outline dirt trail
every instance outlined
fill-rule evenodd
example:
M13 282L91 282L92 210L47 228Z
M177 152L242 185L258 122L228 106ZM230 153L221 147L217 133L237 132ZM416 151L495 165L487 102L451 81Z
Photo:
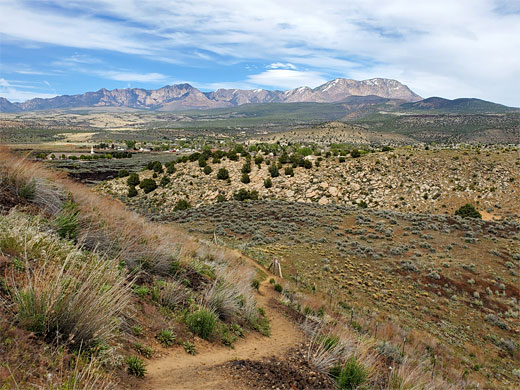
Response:
M273 301L277 295L266 279L261 285L257 297L258 306L264 308L270 321L271 331L271 337L265 337L257 333L250 333L245 338L237 341L232 349L219 345L213 345L202 340L197 342L197 354L193 356L180 349L173 351L168 355L162 358L150 361L147 367L147 375L139 389L146 390L197 389L229 389L231 385L222 372L211 368L230 361L240 359L259 359L265 357L276 356L283 357L286 351L301 341L303 337L301 331L274 306ZM262 268L255 261L252 265L258 268Z

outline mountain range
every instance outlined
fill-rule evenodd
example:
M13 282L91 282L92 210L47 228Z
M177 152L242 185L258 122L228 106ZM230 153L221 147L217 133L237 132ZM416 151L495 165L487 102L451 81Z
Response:
M170 111L234 107L246 104L275 103L298 103L303 102L326 103L335 103L344 101L352 96L377 96L383 98L396 99L411 103L421 101L422 98L397 80L378 78L360 81L341 78L337 78L313 89L306 87L301 87L284 91L260 89L251 90L233 89L220 89L210 92L203 92L188 84L169 85L158 89L152 90L133 88L108 90L103 88L95 92L88 92L76 95L63 95L45 99L41 98L32 99L25 102L13 103L4 98L0 98L0 112L14 112L44 110L63 109L83 107L118 107L149 110Z

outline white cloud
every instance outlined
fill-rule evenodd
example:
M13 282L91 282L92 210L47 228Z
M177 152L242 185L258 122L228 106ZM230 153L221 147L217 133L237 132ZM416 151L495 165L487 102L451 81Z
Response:
M51 94L38 92L34 86L31 91L30 86L19 86L17 87L28 89L30 90L21 90L16 87L18 84L13 84L4 78L0 78L0 96L7 99L12 102L20 102L35 98L37 97L42 98L48 98L55 97L57 94Z
M113 80L119 81L138 82L145 83L150 82L148 83L162 82L166 80L167 76L160 73L137 73L117 71L98 71L95 73L102 77Z
M286 69L270 69L261 73L248 76L247 81L252 84L269 87L279 87L289 89L304 86L315 87L328 81L318 72L312 71L301 71Z
M296 70L297 68L296 66L290 63L286 63L276 62L277 63L273 63L267 66L268 69L289 69Z

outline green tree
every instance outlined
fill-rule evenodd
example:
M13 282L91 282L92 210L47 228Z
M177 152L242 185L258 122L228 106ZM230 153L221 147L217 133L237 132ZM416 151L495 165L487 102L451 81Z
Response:
M482 215L481 214L473 205L469 203L459 208L455 213L455 215L461 216L463 218L471 218L482 219Z
M139 186L144 192L146 194L153 191L157 188L157 184L156 184L155 180L151 179L147 178L149 179L144 179L140 182Z
M229 173L227 169L225 168L220 168L217 174L217 179L221 180L225 180L229 179Z
M130 186L135 186L139 185L140 181L139 176L137 173L131 173L127 180L127 184Z

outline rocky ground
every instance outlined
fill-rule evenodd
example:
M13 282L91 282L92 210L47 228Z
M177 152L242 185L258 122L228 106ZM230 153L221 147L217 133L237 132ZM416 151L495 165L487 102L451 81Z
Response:
M419 150L403 148L390 152L381 152L364 155L359 158L346 157L345 162L340 162L338 157L307 157L314 163L311 169L300 167L295 168L293 177L284 174L284 170L289 164L280 169L280 176L272 178L272 188L265 188L264 180L270 176L267 164L263 163L259 166L251 163L250 184L241 183L241 169L245 159L240 157L239 161L222 160L218 165L207 160L213 171L206 176L197 162L176 163L176 172L169 176L171 183L146 195L140 189L138 197L126 199L127 187L125 178L108 182L101 185L99 190L122 198L131 205L140 209L157 209L163 212L172 211L178 199L186 199L194 206L215 203L220 193L229 201L235 192L242 188L258 191L259 199L279 199L306 203L355 205L360 203L371 208L391 209L405 211L451 214L463 204L472 203L480 210L497 217L518 216L520 208L520 152L516 150L479 151L473 150ZM229 172L230 182L216 179L217 171L224 166ZM151 170L140 173L141 178L152 177ZM265 156L274 162L275 157ZM319 159L319 167L314 166ZM157 177L158 184L162 176Z

